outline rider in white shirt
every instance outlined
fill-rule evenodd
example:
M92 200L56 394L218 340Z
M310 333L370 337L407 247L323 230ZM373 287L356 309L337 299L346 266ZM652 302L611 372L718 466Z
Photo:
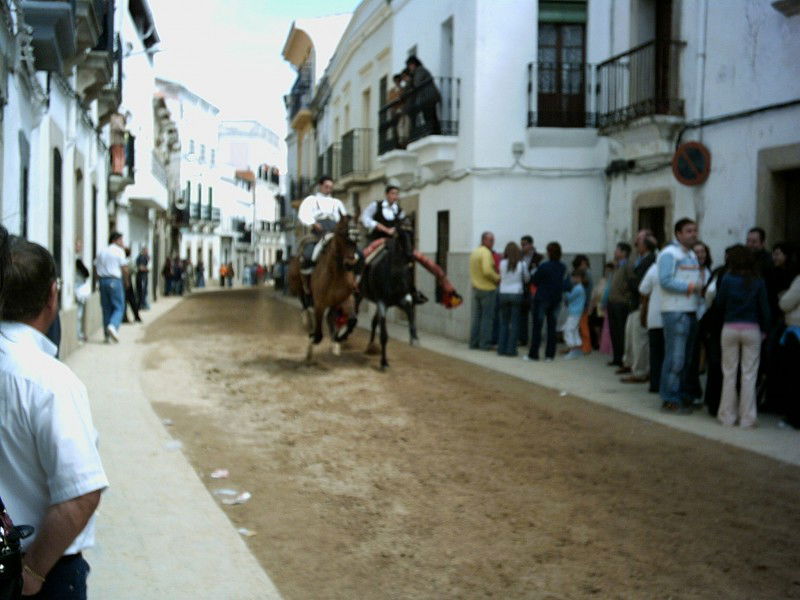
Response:
M334 184L331 177L323 175L319 180L318 193L305 197L298 210L298 219L306 226L311 228L312 235L318 240L316 244L306 244L301 251L303 258L302 272L306 275L310 274L318 256L324 246L325 234L330 233L341 217L348 214L344 204L338 199L331 196Z

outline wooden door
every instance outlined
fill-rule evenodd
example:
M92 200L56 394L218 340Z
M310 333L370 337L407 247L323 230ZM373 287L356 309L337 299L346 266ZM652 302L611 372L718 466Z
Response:
M585 104L585 25L578 23L540 23L538 43L538 92L537 125L556 127L586 127Z

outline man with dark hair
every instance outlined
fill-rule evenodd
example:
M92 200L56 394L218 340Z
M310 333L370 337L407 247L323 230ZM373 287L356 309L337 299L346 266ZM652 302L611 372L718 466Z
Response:
M384 245L381 240L395 235L397 229L405 218L405 214L398 203L399 190L397 186L389 184L385 189L385 199L371 202L361 214L361 223L368 231L368 235L371 242L363 251L367 264L371 263L380 253ZM448 308L452 308L461 302L452 303L456 294L455 289L447 278L445 272L435 263L415 248L413 254L414 260L433 275L441 289L441 301ZM424 304L428 299L414 286L414 304Z
M623 366L623 359L626 321L632 305L632 293L629 284L630 271L628 263L631 251L631 245L625 242L620 242L615 246L614 257L615 268L610 287L607 311L613 353L613 357L609 365L618 367L617 374L630 371Z
M635 261L629 262L628 284L631 290L631 304L625 327L625 350L623 359L624 367L630 370L631 374L621 379L623 383L642 383L647 382L650 376L649 369L649 344L647 328L642 324L639 287L646 273L655 261L657 243L651 231L647 229L641 229L633 242L638 255Z
M696 313L699 305L699 295L702 291L702 279L698 260L692 249L699 237L696 222L684 217L677 222L674 228L676 240L665 247L660 253L657 260L658 277L661 288L661 308L664 342L664 358L660 383L660 391L663 409L668 412L683 414L691 412L691 400L688 396L688 383L686 363L690 356L697 333Z
M520 309L519 338L519 346L527 346L530 329L528 325L529 321L529 315L531 308L531 293L529 285L523 285L523 298ZM536 268L544 256L536 252L532 235L522 235L520 242L520 248L523 261L529 274Z
M35 535L23 541L23 596L38 594L38 598L86 599L86 579L90 568L80 553L94 543L93 517L103 491L108 484L97 449L97 435L92 422L86 388L68 367L54 358L56 348L44 335L58 312L58 289L55 264L49 252L37 244L15 237L11 247L11 262L6 283L6 301L3 307L0 328L0 446L0 495L17 522L35 526Z
M122 279L128 275L128 262L121 233L114 231L109 235L109 245L100 252L95 260L95 265L99 281L101 303L105 338L108 343L109 339L119 343L119 328L124 315L126 298Z
M322 175L318 181L318 193L305 197L298 210L298 218L304 226L311 228L310 235L300 242L300 254L303 258L301 271L307 292L310 288L309 279L315 263L324 245L328 235L332 233L333 229L342 217L348 214L344 204L338 199L332 196L334 184L333 179L327 175Z
M770 272L774 267L771 253L766 249L766 233L764 229L760 227L753 227L747 232L746 245L753 253L755 257L757 266L762 277L768 278Z
M441 100L441 96L430 73L416 56L411 55L406 61L406 66L412 77L413 94L410 103L409 114L413 128L415 123L417 113L421 111L425 120L426 134L431 135L438 135L442 133L437 113L437 105Z

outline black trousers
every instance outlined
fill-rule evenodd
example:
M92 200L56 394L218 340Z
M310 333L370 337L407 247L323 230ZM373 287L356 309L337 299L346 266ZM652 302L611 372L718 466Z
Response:
M125 292L127 304L129 305L133 313L135 321L141 321L139 314L138 309L139 308L137 300L133 290L133 285L126 288ZM127 310L125 316L127 318Z
M717 415L720 402L723 378L721 364L721 322L708 327L706 338L706 357L707 375L704 399L708 412L713 416Z
M663 328L648 329L649 355L650 373L649 392L659 393L662 367L664 358L664 341Z
M613 353L613 364L621 366L624 353L625 339L625 325L630 308L628 303L608 302L607 311L610 321L610 331Z

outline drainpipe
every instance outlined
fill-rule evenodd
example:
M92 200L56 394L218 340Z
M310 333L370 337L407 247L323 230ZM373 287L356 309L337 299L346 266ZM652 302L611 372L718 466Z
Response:
M697 26L698 35L697 68L696 84L695 88L697 92L695 113L701 123L704 118L704 102L706 70L707 34L708 14L708 0L699 0L700 4L700 10L698 11ZM700 141L702 141L702 129L700 132Z

